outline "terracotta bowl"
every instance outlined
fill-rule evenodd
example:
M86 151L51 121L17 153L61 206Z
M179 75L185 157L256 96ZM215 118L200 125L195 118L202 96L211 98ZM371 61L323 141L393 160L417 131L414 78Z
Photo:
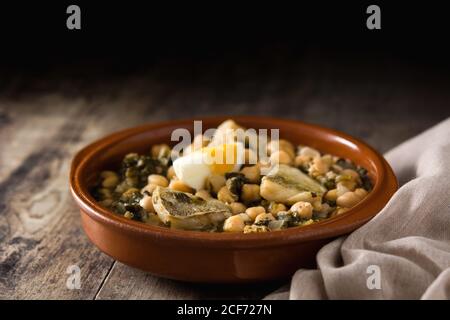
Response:
M376 215L387 203L398 187L397 180L385 159L373 149L364 143L344 133L297 121L264 117L238 116L232 118L245 127L251 128L280 129L280 136L297 144L306 144L327 153L350 159L367 169L375 186L366 199L345 213L330 219L307 226L292 228L274 232L253 234L215 233L176 230L148 225L118 216L97 204L89 191L101 170L116 168L124 155L130 152L148 153L152 144L159 143L169 143L172 130L179 128L193 129L193 119L172 121L146 125L112 134L89 145L80 151L73 160L70 175L70 183L73 196L80 209L83 228L91 241L102 251L121 262L161 277L196 282L234 283L273 280L290 277L299 267L315 267L315 255L321 247L336 237L349 233L361 226ZM215 127L229 117L203 118L203 130Z

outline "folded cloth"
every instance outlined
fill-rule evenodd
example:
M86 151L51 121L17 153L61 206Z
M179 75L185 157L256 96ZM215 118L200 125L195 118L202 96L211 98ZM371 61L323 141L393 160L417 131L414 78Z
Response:
M323 247L316 255L318 270L299 270L294 274L290 286L268 295L265 299L450 299L450 117L434 127L400 145L384 155L396 174L401 186L381 212L369 222L348 236L339 238Z

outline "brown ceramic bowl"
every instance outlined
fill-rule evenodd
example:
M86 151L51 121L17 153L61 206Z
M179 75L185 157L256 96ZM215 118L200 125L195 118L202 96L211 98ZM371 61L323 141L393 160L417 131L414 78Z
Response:
M375 186L367 198L350 210L336 217L307 226L291 228L274 232L253 234L213 233L175 230L148 225L118 216L97 204L89 191L101 170L115 168L126 153L133 152L147 153L153 143L170 143L171 132L177 128L186 128L193 131L193 119L172 121L146 125L112 134L91 144L80 151L73 160L70 175L71 192L80 208L83 228L90 239L99 249L115 259L129 265L162 277L195 282L210 282L231 283L264 281L290 277L299 267L314 267L316 252L325 244L337 237L352 232L372 218L384 207L398 187L393 171L383 157L366 144L344 133L297 121L264 117L238 116L232 118L245 127L254 128L280 128L280 136L297 144L306 144L327 153L350 159L367 169ZM203 130L214 127L229 117L203 118Z

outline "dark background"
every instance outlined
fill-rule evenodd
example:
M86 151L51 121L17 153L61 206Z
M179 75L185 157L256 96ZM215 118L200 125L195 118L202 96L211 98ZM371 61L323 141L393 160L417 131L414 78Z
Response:
M2 5L0 12L0 97L9 102L0 107L3 122L13 117L11 108L24 108L13 102L33 100L51 95L72 99L111 100L115 102L108 107L108 112L117 115L118 128L134 125L135 121L118 121L123 112L141 113L140 122L215 114L257 114L296 118L344 130L367 140L380 150L384 151L448 116L450 68L448 42L450 29L444 2L376 1L322 1L311 3L272 2L202 1L191 3L171 1L149 3L138 1L91 1L23 2ZM381 7L382 30L367 30L366 25L366 7L374 3ZM66 7L77 3L81 8L82 30L67 30L66 25ZM22 110L25 116L36 112L61 113L61 109L80 108L61 103L43 108ZM148 101L145 107L137 107L135 101ZM117 98L124 93L128 98Z
M110 114L115 115L118 129L143 122L215 114L256 114L295 118L340 129L365 139L381 151L385 151L402 141L449 116L450 52L448 44L450 25L443 2L379 1L322 1L310 3L273 2L205 1L191 2L91 1L25 2L21 1L2 5L0 12L0 98L7 103L0 105L1 122L6 123L14 117L14 111L24 116L39 114L62 114L70 108L90 110L97 100L114 102L107 107ZM81 7L81 30L67 30L66 25L66 7L74 3ZM374 3L381 7L381 30L367 30L366 25L366 7ZM33 109L30 102L53 95L65 101ZM126 120L121 114L132 112L139 114L139 121ZM84 106L71 106L70 101L88 99ZM95 112L101 113L103 107L96 107Z
M450 28L444 2L429 2L399 1L393 2L371 1L346 1L340 4L333 1L319 1L314 4L292 4L288 2L247 2L231 1L223 2L197 1L193 3L170 1L147 3L139 1L66 1L50 2L19 1L12 4L3 4L0 10L1 64L5 70L30 72L45 72L56 68L71 71L75 69L86 75L106 72L117 73L135 72L171 61L188 68L212 64L218 66L240 63L257 66L261 58L266 65L274 68L282 61L287 65L302 59L309 50L314 49L324 62L338 56L340 60L335 63L357 60L369 65L388 60L396 64L404 64L411 68L425 65L448 71L448 38ZM366 7L371 4L379 4L382 14L382 30L368 30L366 26ZM82 14L82 30L68 30L66 26L66 7L71 4L80 5ZM94 69L95 64L104 67L101 71Z
M0 96L6 103L0 106L0 113L3 123L14 117L14 109L24 117L38 113L59 114L70 108L89 109L98 100L115 102L108 106L108 112L116 116L117 127L127 127L141 122L215 114L256 114L295 118L337 128L367 140L382 152L448 116L450 70L448 41L450 28L444 4L440 2L422 2L400 1L393 2L349 1L322 1L306 4L275 2L201 1L193 3L170 1L149 3L138 1L94 1L22 2L2 4L0 11ZM382 30L367 30L366 25L366 7L375 3L381 7ZM74 3L81 7L81 30L67 30L66 25L66 7ZM31 101L55 94L66 101L57 104L19 110ZM127 121L122 115L125 111L140 114L139 121ZM69 102L80 98L88 100L85 106L70 106ZM94 111L101 113L101 106ZM145 106L137 107L137 101Z

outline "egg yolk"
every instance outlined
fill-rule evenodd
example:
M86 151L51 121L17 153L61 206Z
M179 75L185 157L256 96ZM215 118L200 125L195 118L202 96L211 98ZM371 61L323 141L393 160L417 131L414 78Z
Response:
M237 144L223 144L223 145L212 147L207 147L202 149L202 152L206 153L210 160L209 164L212 173L224 175L225 173L233 171L238 163L238 148Z

